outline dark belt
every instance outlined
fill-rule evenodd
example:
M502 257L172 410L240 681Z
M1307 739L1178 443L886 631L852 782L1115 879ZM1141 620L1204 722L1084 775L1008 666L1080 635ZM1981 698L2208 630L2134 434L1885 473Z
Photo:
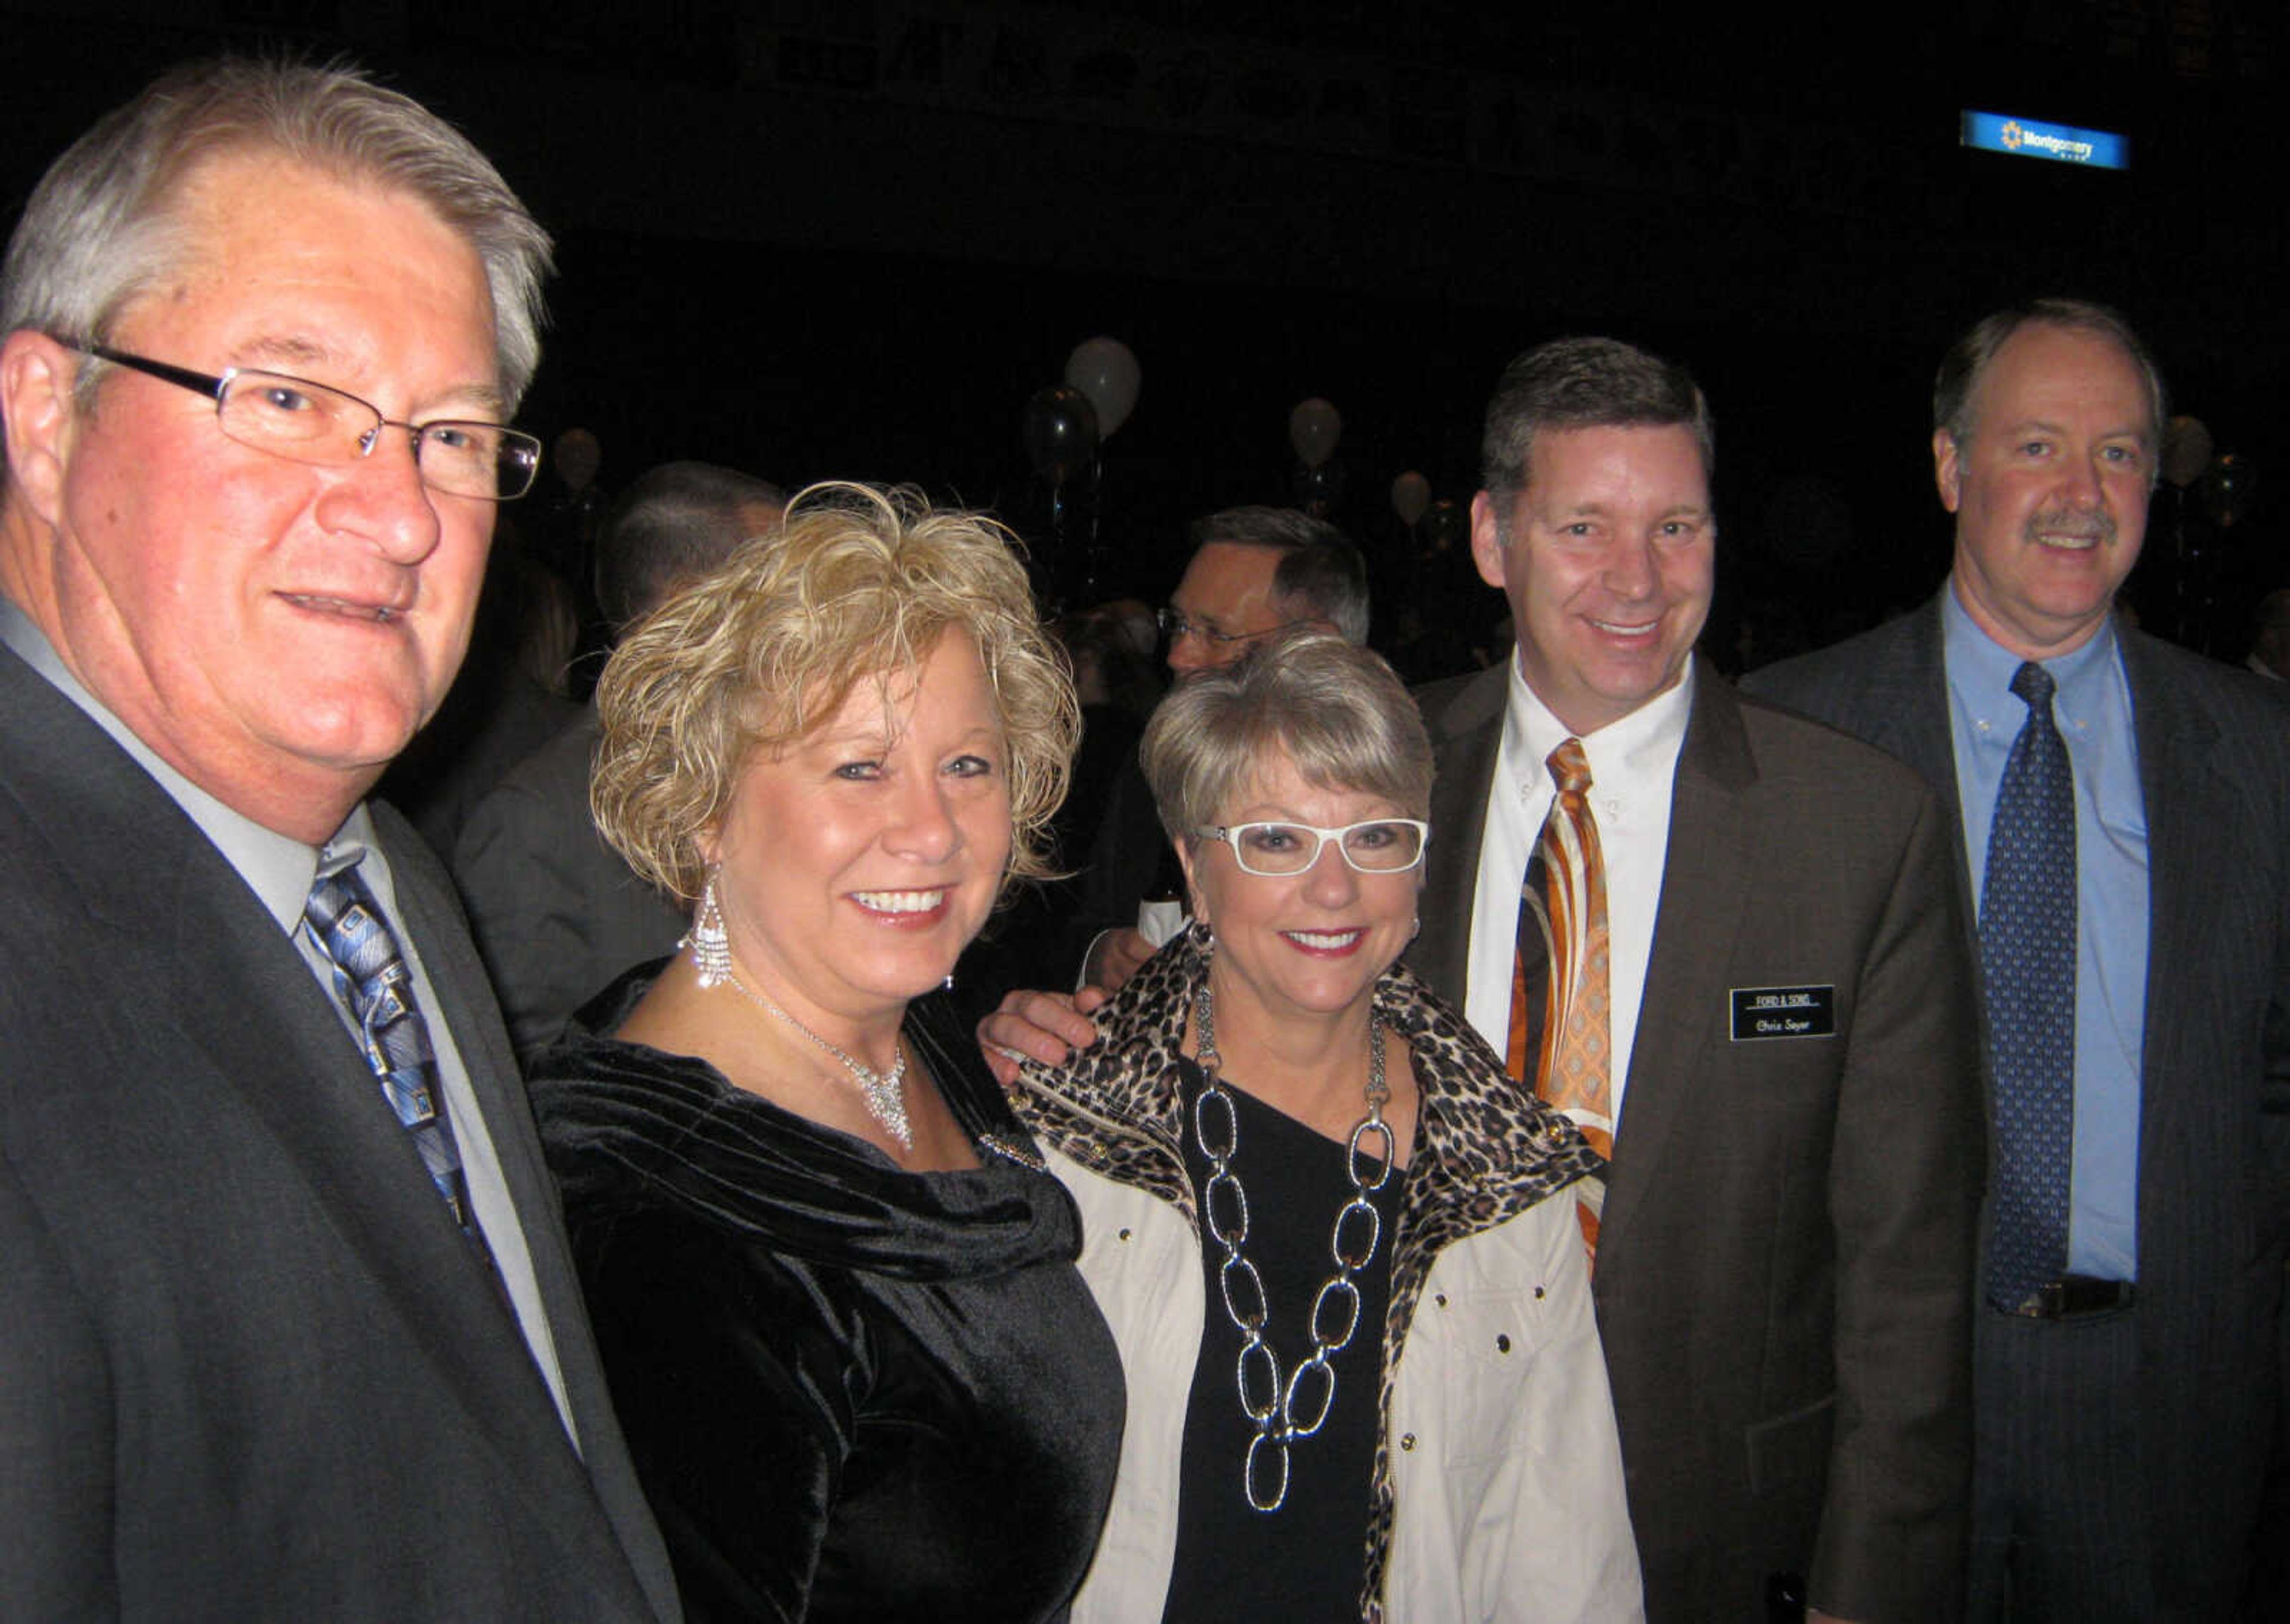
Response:
M2070 1275L2043 1286L2030 1294L2020 1305L2006 1311L2018 1316L2047 1321L2056 1321L2114 1311L2132 1305L2135 1291L2132 1282Z

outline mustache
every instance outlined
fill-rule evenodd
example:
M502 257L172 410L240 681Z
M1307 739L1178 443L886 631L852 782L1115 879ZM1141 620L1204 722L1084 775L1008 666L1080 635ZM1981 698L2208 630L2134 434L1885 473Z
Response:
M2032 543L2049 534L2095 540L2103 545L2115 542L2118 527L2112 515L2103 508L2087 510L2053 508L2031 515L2022 530L2025 539Z

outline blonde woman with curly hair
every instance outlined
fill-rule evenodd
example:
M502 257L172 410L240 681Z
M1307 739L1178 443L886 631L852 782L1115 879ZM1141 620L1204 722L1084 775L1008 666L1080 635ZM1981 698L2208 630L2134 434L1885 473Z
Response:
M693 1617L715 1619L1061 1618L1087 1565L1111 1488L1122 1409L1118 1357L1076 1270L1078 1217L936 992L1012 877L1042 872L1041 831L1063 792L1078 710L1004 532L974 514L933 509L915 492L825 484L797 496L781 529L743 546L724 570L673 597L623 641L603 676L592 804L599 827L639 873L697 908L682 951L616 986L538 1066L533 1092L619 1412Z

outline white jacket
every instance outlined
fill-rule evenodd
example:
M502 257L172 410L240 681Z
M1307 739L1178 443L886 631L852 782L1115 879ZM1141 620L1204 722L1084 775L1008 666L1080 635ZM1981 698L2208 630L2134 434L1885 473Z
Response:
M1573 1196L1566 1189L1518 1204L1587 1151L1538 1152L1542 1123L1469 1028L1397 967L1377 987L1378 1012L1407 1039L1424 1103L1393 1252L1378 1469L1388 1514L1367 1528L1370 1582L1382 1581L1362 1617L1397 1624L1641 1620L1644 1610L1616 1431ZM1161 1617L1175 1549L1185 1412L1209 1307L1190 1195L1173 1139L1174 1057L1188 967L1180 949L1162 953L1096 1018L1105 1036L1063 1074L1029 1068L1016 1100L1082 1211L1085 1242L1079 1265L1119 1345L1128 1388L1125 1431L1114 1499L1092 1572L1073 1608L1075 1624L1149 1624Z

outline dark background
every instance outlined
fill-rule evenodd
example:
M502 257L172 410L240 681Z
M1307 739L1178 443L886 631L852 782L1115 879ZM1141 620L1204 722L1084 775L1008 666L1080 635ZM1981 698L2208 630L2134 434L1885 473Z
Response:
M1988 308L2043 292L2118 303L2158 348L2175 396L2256 478L2247 513L2221 532L2166 487L2136 588L2150 625L2237 658L2248 599L2281 578L2286 200L2278 162L2290 26L2279 0L2052 0L1833 12L1710 5L1683 23L1650 8L1317 0L1135 0L1100 6L663 0L598 14L480 0L125 5L0 5L12 68L0 205L12 212L60 147L168 62L229 47L352 57L467 129L559 238L547 356L520 420L547 439L577 424L602 439L607 490L671 455L716 459L795 486L824 476L906 481L1009 516L1070 591L1094 507L1104 590L1166 593L1189 516L1236 501L1291 500L1290 407L1318 394L1343 413L1339 517L1378 561L1380 643L1395 640L1410 602L1500 610L1393 517L1389 483L1411 468L1458 503L1475 487L1478 414L1504 359L1562 332L1610 332L1693 364L1718 412L1721 589L1709 643L1728 663L1827 638L1927 594L1946 567L1947 529L1930 487L1928 388L1944 344ZM1080 340L1103 332L1132 347L1144 378L1137 412L1105 445L1101 484L1071 488L1062 537L1020 444L1019 413ZM2134 167L2110 174L1960 149L1955 132L1966 107L2126 132ZM546 532L562 495L548 475L516 521Z

